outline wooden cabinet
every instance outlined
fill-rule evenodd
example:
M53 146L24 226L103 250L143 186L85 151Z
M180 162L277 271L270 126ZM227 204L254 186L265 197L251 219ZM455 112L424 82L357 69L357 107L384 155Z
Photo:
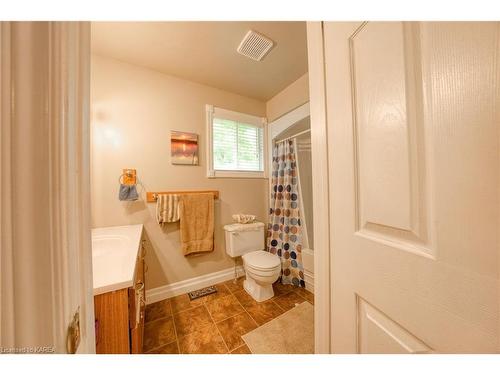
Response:
M143 242L141 248L137 257L134 276L133 286L129 288L125 288L95 296L94 299L95 321L96 337L96 353L101 354L113 354L142 353L145 311L145 248Z

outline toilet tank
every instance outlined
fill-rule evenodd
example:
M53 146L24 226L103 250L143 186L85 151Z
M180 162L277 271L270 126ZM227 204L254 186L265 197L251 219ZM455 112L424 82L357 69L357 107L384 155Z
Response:
M247 224L230 224L224 226L226 251L231 257L236 257L244 255L246 253L259 250L263 250L265 248L264 227L264 223L258 222Z

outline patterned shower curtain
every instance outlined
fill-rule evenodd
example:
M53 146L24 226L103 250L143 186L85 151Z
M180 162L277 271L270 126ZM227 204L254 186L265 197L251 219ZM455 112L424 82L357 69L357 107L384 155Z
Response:
M296 157L296 140L286 140L276 143L273 149L273 160L272 181L271 200L267 239L267 250L281 258L282 269L281 274L281 283L290 284L305 287L301 254L302 246L301 222L299 208L298 179Z

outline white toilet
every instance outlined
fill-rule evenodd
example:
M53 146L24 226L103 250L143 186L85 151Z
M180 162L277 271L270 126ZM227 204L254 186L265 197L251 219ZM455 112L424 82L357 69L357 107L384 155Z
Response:
M226 252L232 257L242 256L246 277L244 284L244 288L256 301L260 302L268 299L274 296L272 285L279 277L281 273L281 263L279 257L264 250L265 246L264 241L264 223L257 222L249 224L232 224L224 226L225 232Z

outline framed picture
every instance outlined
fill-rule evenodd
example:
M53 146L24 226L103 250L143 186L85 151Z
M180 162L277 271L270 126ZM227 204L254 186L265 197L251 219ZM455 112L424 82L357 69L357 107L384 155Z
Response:
M171 164L180 165L198 165L198 135L193 133L184 132L176 131L171 131Z

